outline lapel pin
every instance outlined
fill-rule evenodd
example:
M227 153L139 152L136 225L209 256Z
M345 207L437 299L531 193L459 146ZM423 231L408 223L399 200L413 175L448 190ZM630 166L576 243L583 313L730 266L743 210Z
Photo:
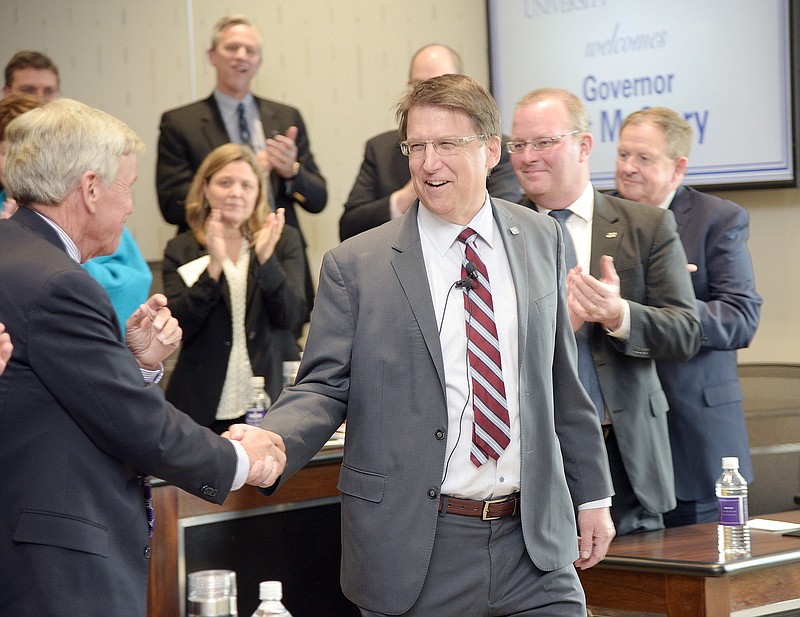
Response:
M618 232L614 231L610 231L612 232L607 232L605 236L608 239L612 239L617 237L618 236Z
M519 229L515 226L508 229L512 235L518 235L519 233Z

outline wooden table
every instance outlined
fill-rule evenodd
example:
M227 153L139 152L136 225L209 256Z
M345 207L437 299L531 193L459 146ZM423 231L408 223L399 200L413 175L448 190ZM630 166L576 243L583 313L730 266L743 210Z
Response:
M193 496L171 485L159 481L154 482L153 493L156 524L154 536L151 544L152 548L148 590L148 617L176 617L183 614L184 573L183 538L184 526L187 522L207 519L234 518L266 510L278 511L294 505L310 505L327 503L341 499L336 487L341 463L341 449L322 450L304 469L298 472L272 496L268 497L253 487L247 486L230 494L222 506L215 505ZM253 597L257 597L254 590L242 590L242 594L253 591ZM335 579L338 587L338 572Z
M580 572L588 604L602 614L602 608L681 617L705 616L709 617L754 616L800 607L800 537L783 536L780 532L751 531L751 555L745 558L721 560L717 548L717 524L701 524L621 537L613 541L606 559L593 568ZM759 517L800 523L800 509Z

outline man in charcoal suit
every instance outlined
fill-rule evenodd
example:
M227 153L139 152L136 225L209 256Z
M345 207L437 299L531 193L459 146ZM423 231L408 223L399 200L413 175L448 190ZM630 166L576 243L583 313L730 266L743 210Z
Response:
M400 216L418 200L411 179L407 161L400 151L398 130L394 129L371 138L366 144L364 158L357 178L348 197L340 222L340 235L341 241ZM463 74L463 64L459 55L451 48L441 44L431 44L422 48L413 56L409 72L408 86L412 87L424 80L444 74ZM503 150L500 160L487 179L487 188L491 196L513 202L517 202L521 194L521 189L511 168L508 154Z
M326 182L320 173L310 149L310 142L302 116L296 108L274 101L254 96L250 89L251 82L262 61L261 37L253 22L244 15L230 15L222 18L215 24L208 56L216 71L216 88L209 98L166 112L161 118L156 175L158 199L162 214L167 222L178 226L178 232L187 231L184 203L193 176L206 156L215 148L229 142L250 144L267 178L272 209L285 208L286 223L300 230L295 204L312 213L321 213L327 202ZM313 305L314 289L308 266L305 284L309 313Z
M570 317L578 340L580 377L594 402L606 436L606 444L615 492L611 512L618 535L663 528L663 513L675 508L673 471L667 424L668 405L656 372L656 359L686 361L698 351L702 334L684 253L671 213L596 192L590 181L589 161L594 142L588 130L588 116L582 103L573 93L557 89L540 89L523 96L515 110L509 147L513 166L526 195L525 205L550 214L566 228L573 247L573 267L568 278Z

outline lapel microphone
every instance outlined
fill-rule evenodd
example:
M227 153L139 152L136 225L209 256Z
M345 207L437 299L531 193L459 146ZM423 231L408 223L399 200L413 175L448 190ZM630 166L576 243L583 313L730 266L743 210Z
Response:
M479 278L476 265L469 260L465 265L467 276L459 280L455 284L455 288L462 288L469 291L475 287L475 279Z

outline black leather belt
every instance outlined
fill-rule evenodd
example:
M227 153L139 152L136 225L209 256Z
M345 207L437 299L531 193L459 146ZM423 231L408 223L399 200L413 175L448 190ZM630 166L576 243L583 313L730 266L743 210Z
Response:
M485 501L462 499L441 495L439 503L439 513L443 510L446 502L446 513L464 516L475 517L488 521L516 515L519 511L519 494L515 493L509 496Z

